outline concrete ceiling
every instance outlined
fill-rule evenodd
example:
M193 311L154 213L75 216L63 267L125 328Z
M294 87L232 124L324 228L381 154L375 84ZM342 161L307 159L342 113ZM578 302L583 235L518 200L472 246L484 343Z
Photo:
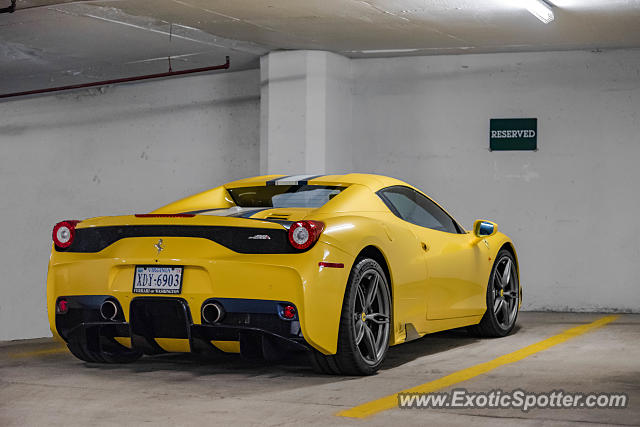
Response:
M16 13L0 15L0 93L166 71L170 55L174 70L223 63L225 55L231 55L232 69L255 68L260 55L275 49L324 49L355 57L475 53L492 52L640 47L640 0L553 0L556 19L547 25L540 22L515 0L104 0L100 1L18 0ZM0 7L8 6L11 0L0 0Z

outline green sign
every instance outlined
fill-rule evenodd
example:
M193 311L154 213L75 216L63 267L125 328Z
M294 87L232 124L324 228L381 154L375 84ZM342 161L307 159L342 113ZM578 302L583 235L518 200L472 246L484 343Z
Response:
M537 150L537 118L513 118L511 119L490 119L490 150L504 151L523 150Z

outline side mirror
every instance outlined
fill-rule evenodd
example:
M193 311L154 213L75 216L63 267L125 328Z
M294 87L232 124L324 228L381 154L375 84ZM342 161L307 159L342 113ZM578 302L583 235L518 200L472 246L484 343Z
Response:
M488 237L492 236L497 233L498 229L498 225L493 222L485 220L475 220L473 228L473 232L475 236L481 238Z

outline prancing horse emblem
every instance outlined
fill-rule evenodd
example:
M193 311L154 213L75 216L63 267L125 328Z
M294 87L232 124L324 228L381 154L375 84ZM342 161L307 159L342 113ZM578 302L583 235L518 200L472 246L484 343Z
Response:
M164 240L160 239L159 240L154 246L157 250L157 254L158 256L163 249L164 249L163 245L163 241Z

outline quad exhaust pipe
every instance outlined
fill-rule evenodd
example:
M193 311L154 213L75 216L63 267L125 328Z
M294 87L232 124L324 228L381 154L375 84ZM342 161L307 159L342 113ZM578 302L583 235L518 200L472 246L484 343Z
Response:
M110 321L114 320L118 313L118 307L114 301L110 300L105 300L100 307L100 313L102 317L106 320L110 320Z
M203 322L210 324L214 324L220 322L224 316L225 313L223 307L217 302L211 302L213 303L208 303L203 306L201 311Z

